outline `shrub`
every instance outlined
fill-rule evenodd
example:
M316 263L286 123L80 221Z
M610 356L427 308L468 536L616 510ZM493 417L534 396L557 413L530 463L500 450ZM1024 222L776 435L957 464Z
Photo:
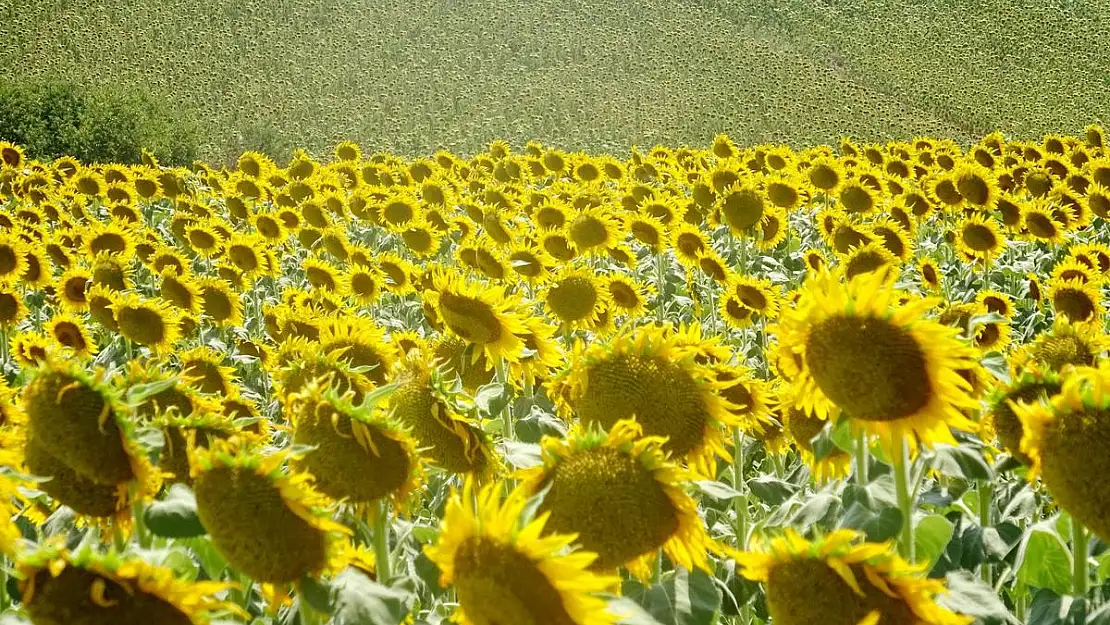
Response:
M166 164L186 164L197 157L197 133L195 127L180 116L165 102L149 93L134 89L104 88L88 89L66 82L26 82L3 80L0 84L0 139L22 144L31 157L47 160L63 155L72 155L85 162L109 162L138 163L145 148Z

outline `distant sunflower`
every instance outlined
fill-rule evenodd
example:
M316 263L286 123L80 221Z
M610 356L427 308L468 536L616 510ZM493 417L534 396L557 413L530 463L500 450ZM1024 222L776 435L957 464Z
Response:
M682 224L672 230L671 235L671 244L678 262L687 267L696 267L701 256L705 252L711 250L710 243L703 232L695 226L688 224Z
M55 291L59 302L63 308L72 312L80 312L88 309L89 305L87 297L87 290L92 284L92 274L84 268L72 267L64 272L56 284Z
M1075 280L1084 283L1094 282L1096 285L1102 281L1101 273L1091 266L1080 262L1074 258L1065 258L1054 266L1050 275L1050 283L1062 282L1071 280Z
M1000 193L997 183L997 179L991 170L976 164L965 163L952 171L951 175L957 191L967 204L982 211L989 211L993 209Z
M972 429L973 425L959 411L974 405L967 382L957 372L974 366L974 352L957 338L958 331L922 317L935 301L920 298L900 305L892 277L872 272L844 282L836 273L827 273L809 280L797 308L784 315L775 331L784 353L795 355L801 364L791 376L798 408L822 418L834 417L849 418L854 425L881 437L889 449L905 438L913 446L917 440L931 446L935 442L955 443L949 428Z
M846 177L843 168L835 159L827 158L818 158L804 171L808 181L815 189L828 194L835 194Z
M805 252L804 258L806 266L808 272L813 273L817 273L827 268L828 262L823 252L815 248L811 248Z
M1054 215L1051 205L1041 201L1034 201L1027 204L1022 211L1023 225L1028 234L1036 240L1052 244L1060 244L1064 242L1065 227Z
M729 228L733 235L738 237L751 236L763 218L766 210L763 194L753 186L749 184L738 183L723 190L717 201L716 209L720 216L721 223Z
M614 310L630 318L634 319L644 314L647 309L647 301L654 289L647 285L643 284L628 277L618 274L612 274L606 278L605 285L609 294L609 300Z
M988 312L997 314L1005 318L1010 319L1014 313L1014 305L1012 297L1008 294L991 289L986 289L979 291L975 301L979 304Z
M933 259L926 257L920 257L917 264L920 276L923 287L928 291L935 292L942 290L942 285L943 276L937 264Z
M1110 457L1106 452L1110 436L1110 373L1104 370L1086 368L1077 370L1063 380L1060 392L1047 400L1010 404L1025 427L1020 449L1032 460L1032 476L1039 475L1054 500L1101 539L1110 541L1110 495L1104 477L1110 469Z
M896 274L899 266L896 257L884 247L875 242L870 242L852 250L841 258L841 265L845 276L848 280L859 275L870 273L887 273Z
M673 330L650 327L622 330L604 342L577 344L566 368L549 383L548 389L565 417L575 416L587 425L595 422L603 428L612 428L619 420L635 417L647 435L667 437L665 449L677 457L686 458L692 469L710 476L713 457L728 457L724 444L723 427L740 423L728 410L728 404L717 392L720 385L711 369L694 361L701 342L680 336Z
M385 281L385 276L376 268L351 265L341 277L342 290L354 298L362 305L370 305L379 300Z
M328 500L311 488L308 474L284 472L282 468L290 454L280 453L264 456L233 437L228 441L216 441L207 449L198 449L192 459L193 474L198 516L207 530L213 545L234 568L264 584L284 584L299 581L302 577L318 575L327 569L343 537L349 530L331 520Z
M117 292L126 291L132 287L132 271L129 263L125 263L105 251L96 256L92 263L91 270L93 284L102 286Z
M22 240L5 232L0 232L0 285L17 281L26 269L27 246Z
M579 211L567 225L566 230L571 240L578 250L586 254L603 253L609 247L617 243L620 230L618 221L612 217L606 207L588 207Z
M808 625L815 623L846 625L900 623L926 625L968 625L973 619L958 615L936 604L935 597L946 590L943 581L923 578L921 569L911 565L892 553L889 543L864 543L854 530L837 530L812 542L805 540L792 529L787 529L784 536L759 545L759 550L737 555L737 564L743 577L764 584L768 613L777 625Z
M164 300L158 299L145 299L133 293L115 294L110 308L119 332L125 338L158 352L162 352L171 349L179 336L178 317Z
M0 328L6 330L14 327L27 316L28 310L24 303L22 294L18 291L12 289L8 286L0 285Z
M545 437L542 443L543 465L521 472L525 484L531 494L544 493L538 511L549 515L546 528L548 532L577 535L576 543L585 550L598 554L590 568L596 571L608 571L624 566L642 580L650 577L658 551L662 549L677 567L708 570L707 553L720 551L708 534L704 523L697 513L697 504L681 487L696 478L668 459L662 447L663 438L642 436L642 429L633 419L616 422L607 434L594 426L591 430L574 426L567 438Z
M838 205L845 211L852 214L869 214L878 209L878 199L876 191L870 187L862 183L857 178L846 182L841 186L838 195Z
M454 492L448 503L437 542L425 548L427 555L440 571L440 585L456 589L459 605L455 618L464 625L493 625L500 622L527 625L611 625L619 619L606 610L606 601L596 594L608 591L618 584L618 578L598 575L587 570L596 556L585 551L565 552L575 539L570 535L544 533L546 519L524 520L523 514L528 501L525 487L517 487L502 501L503 484L492 483L478 491L473 480L467 479L461 492Z

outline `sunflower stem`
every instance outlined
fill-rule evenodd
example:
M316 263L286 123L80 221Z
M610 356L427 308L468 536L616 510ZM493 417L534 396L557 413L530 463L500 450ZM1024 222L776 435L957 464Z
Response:
M374 519L373 534L377 582L387 586L392 575L388 540L389 518L389 502L383 498L379 503Z
M656 311L658 321L662 324L665 320L666 284L664 264L665 255L661 252L656 255L656 269L657 275L658 297Z
M744 452L743 448L744 436L739 428L734 428L733 435L734 450L733 457L733 488L740 493L734 499L734 511L736 515L736 525L735 529L737 548L742 550L746 548L747 520L747 499L744 490L743 468L744 462Z
M915 560L915 554L913 522L913 500L908 487L911 465L908 446L903 435L899 437L893 457L893 469L897 502L903 518L902 523L900 544L902 555L912 564Z
M866 486L869 482L869 470L870 458L867 435L866 432L861 431L856 444L856 481L861 486Z
M978 512L980 525L981 529L985 529L991 526L991 510L993 494L993 489L992 484L985 480L979 483ZM993 585L993 574L989 563L985 562L981 566L980 571L981 579L988 584Z
M501 411L501 417L503 421L503 434L506 440L516 440L515 435L515 425L512 412L511 405L506 405ZM509 385L509 378L507 368L507 364L504 358L499 358L495 366L497 382L502 385L502 393L507 392Z
M1089 535L1082 523L1072 516L1071 522L1073 550L1073 596L1078 597L1085 597L1088 590L1088 555Z

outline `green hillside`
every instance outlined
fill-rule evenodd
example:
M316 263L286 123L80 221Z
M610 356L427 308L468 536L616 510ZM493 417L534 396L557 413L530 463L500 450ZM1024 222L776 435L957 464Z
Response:
M0 68L14 77L61 77L85 85L144 85L201 121L205 133L204 156L219 160L248 147L284 151L295 145L319 151L346 137L371 148L423 154L441 147L468 152L500 136L515 142L536 139L576 149L625 150L630 144L703 143L723 131L741 143L784 141L798 144L832 141L844 134L878 140L924 134L969 138L997 127L1021 136L1076 130L1110 115L1110 3L1012 0L931 0L923 5L892 0L712 0L647 3L600 0L586 3L551 0L233 0L10 0L0 10Z

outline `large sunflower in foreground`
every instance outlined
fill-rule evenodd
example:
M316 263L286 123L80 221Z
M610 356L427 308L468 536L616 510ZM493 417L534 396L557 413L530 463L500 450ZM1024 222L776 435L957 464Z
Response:
M199 625L208 623L213 615L220 612L242 612L237 607L218 600L214 595L228 588L229 584L218 582L188 582L177 579L175 573L169 569L150 564L134 556L113 553L99 554L87 548L72 553L53 544L19 558L17 565L22 580L20 584L24 609L35 624L102 625L153 623L168 625Z
M962 415L960 409L974 407L968 382L957 372L975 368L974 351L957 338L958 330L924 318L924 312L936 303L931 299L911 299L908 303L898 304L899 294L890 277L879 273L864 274L844 282L839 274L827 272L808 281L796 308L784 315L775 330L783 353L794 357L779 359L789 368L798 407L821 418L850 418L854 425L879 436L891 450L905 436L912 448L918 440L928 445L937 442L956 444L949 428L973 429L974 425Z
M1105 478L1110 470L1110 456L1106 451L1110 446L1110 372L1082 367L1064 379L1060 392L1049 399L1026 404L1014 402L1011 406L1025 427L1020 450L1032 460L1032 475L1039 474L1055 501L1103 540L1110 540L1110 487Z
M718 392L722 386L710 368L697 362L696 357L701 351L688 334L658 327L641 327L622 331L604 342L578 343L567 367L551 381L549 391L566 419L576 415L584 424L596 423L607 430L623 419L635 418L648 436L666 437L665 449L676 457L685 458L692 468L704 475L713 475L713 457L728 458L724 442L724 426L738 425L740 421L729 410L729 404Z
M587 570L595 556L586 551L564 552L574 539L571 534L544 534L546 518L542 517L525 523L521 517L527 502L526 488L518 487L502 502L503 484L494 482L475 493L474 481L467 479L461 493L456 492L448 503L438 542L426 548L427 556L439 567L441 585L455 587L459 604L455 618L465 625L608 625L617 621L616 617L606 611L606 601L597 595L617 585L618 578L597 575Z
M719 551L698 515L696 502L682 490L682 485L696 478L669 460L662 448L663 438L643 437L641 427L633 420L619 421L607 434L594 427L586 430L575 425L567 439L547 436L543 442L543 465L523 472L525 483L533 494L546 491L538 511L549 514L547 529L551 532L577 535L576 544L598 556L590 568L600 571L611 570L623 565L640 578L648 578L660 547L678 567L707 569L707 551Z
M736 560L743 577L764 584L769 615L776 625L932 625L967 625L972 619L952 612L936 604L935 597L946 590L943 581L923 578L921 571L895 555L887 543L864 543L859 541L860 535L851 530L837 530L826 536L810 542L788 528L784 536L772 539L759 550L739 555Z

